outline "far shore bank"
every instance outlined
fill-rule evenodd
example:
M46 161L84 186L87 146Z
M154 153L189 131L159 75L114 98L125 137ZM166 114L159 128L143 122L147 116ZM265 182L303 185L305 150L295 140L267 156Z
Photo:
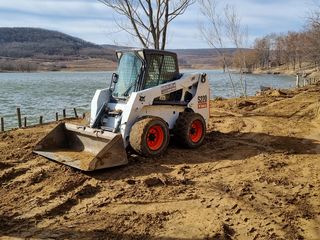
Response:
M45 73L64 72L94 72L117 71L117 67L102 67L104 68L98 67L95 68L91 67L65 67L67 68L53 69L55 70L46 69L42 69L30 71L16 71L0 70L0 73ZM181 65L180 67L180 71L187 70L219 70L223 71L223 68L215 66L206 65L192 66L193 67ZM273 74L275 73L271 71L259 70L254 70L256 71L243 73L244 74ZM230 71L232 74L236 74L240 72L239 70L235 69L231 69ZM293 73L283 72L278 73L284 75L288 75L292 76L296 74Z
M118 70L116 64L107 64L102 66L102 64L94 66L93 65L89 65L85 66L84 64L81 66L67 66L59 68L58 67L54 68L40 68L36 70L25 71L25 70L18 71L12 70L14 71L6 70L1 70L0 68L0 73L31 73L62 72L99 72L110 71L114 71ZM224 70L221 68L216 66L208 65L197 65L193 66L185 65L181 65L179 66L180 70Z
M276 68L260 69L256 69L251 73L256 74L271 74L275 75L279 74L284 75L295 76L299 75L303 77L310 78L314 78L318 80L320 80L320 70L313 67L306 67L298 69L290 69L278 67L274 67Z
M116 64L112 62L105 62L102 60L97 60L93 62L88 61L84 62L75 62L73 61L64 63L64 65L57 63L49 67L44 64L47 67L42 67L36 70L24 71L20 71L0 70L0 74L3 73L43 73L66 72L70 73L75 72L113 72L117 70ZM263 74L295 76L299 73L299 74L303 75L308 78L312 78L320 80L320 73L317 69L311 68L305 68L302 70L297 69L295 70L282 68L278 68L260 69L260 68L252 71L243 73L244 74L255 74L259 75ZM180 65L180 70L224 70L220 67L211 65L203 64L197 65ZM237 69L230 69L231 73L238 73L241 72Z

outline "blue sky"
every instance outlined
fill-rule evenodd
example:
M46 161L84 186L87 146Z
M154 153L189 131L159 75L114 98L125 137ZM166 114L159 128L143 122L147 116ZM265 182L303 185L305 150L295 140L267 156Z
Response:
M131 46L133 45L138 46L138 43L124 32L120 32L114 22L114 15L112 11L96 0L0 0L0 27L37 27L56 30L99 44L115 44ZM242 24L248 26L249 40L249 45L255 38L263 36L269 33L284 33L288 31L298 31L302 29L305 23L305 19L315 0L228 0L217 0L219 4L228 3L234 5L242 21ZM208 47L205 41L201 38L199 30L199 22L202 18L196 3L186 11L186 13L175 20L170 27L168 39L168 48L204 48Z

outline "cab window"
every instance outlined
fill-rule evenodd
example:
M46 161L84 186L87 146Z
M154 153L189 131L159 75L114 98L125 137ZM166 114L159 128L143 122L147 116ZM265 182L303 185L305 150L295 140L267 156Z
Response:
M175 80L178 74L178 70L175 59L173 56L168 55L154 54L150 54L147 58L148 64L148 68L146 73L144 90L145 89L150 88L170 81Z

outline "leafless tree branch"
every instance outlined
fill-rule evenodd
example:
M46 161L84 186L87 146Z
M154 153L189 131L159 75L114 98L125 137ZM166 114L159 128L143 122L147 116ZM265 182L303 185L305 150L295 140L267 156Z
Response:
M165 49L167 41L167 33L169 24L177 17L185 13L186 9L196 1L194 0L97 0L115 11L115 13L127 20L132 28L129 30L126 25L118 24L119 28L128 33L136 37L142 45L143 47L147 48L151 46L156 49Z

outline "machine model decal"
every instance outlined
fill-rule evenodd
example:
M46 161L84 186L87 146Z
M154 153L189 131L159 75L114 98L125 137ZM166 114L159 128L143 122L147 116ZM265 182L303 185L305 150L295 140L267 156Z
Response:
M166 85L165 85L161 87L161 94L167 94L176 90L176 83L171 83Z
M203 96L198 96L198 109L207 108L207 102L208 98L207 100L207 95L201 95Z

